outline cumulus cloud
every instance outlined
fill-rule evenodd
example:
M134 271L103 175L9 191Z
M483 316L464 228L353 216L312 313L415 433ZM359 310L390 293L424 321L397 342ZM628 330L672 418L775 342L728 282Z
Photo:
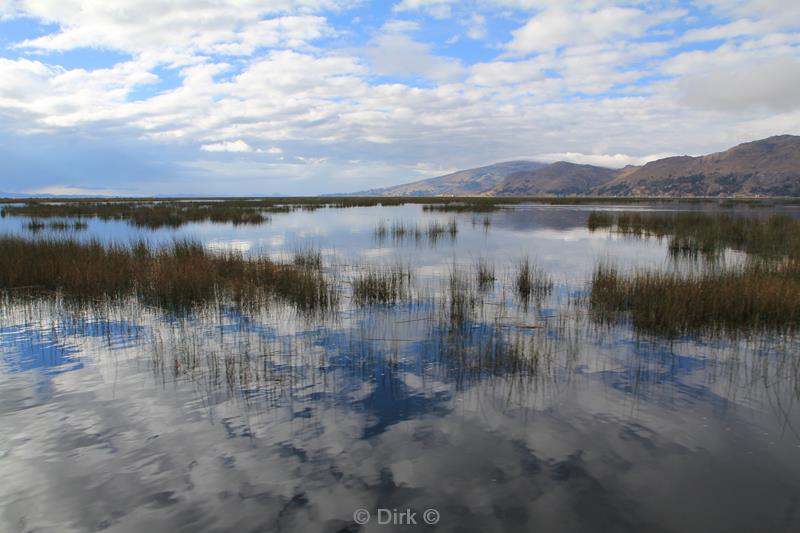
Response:
M182 1L149 0L142 2L135 0L117 0L113 3L101 2L82 2L78 0L29 0L12 3L16 12L58 25L58 31L16 43L17 48L45 50L69 50L82 47L108 48L133 53L194 50L228 54L250 54L257 46L299 46L332 32L324 17L303 14L339 6L345 3L334 1L284 1L258 2L251 0L223 0L213 3Z
M241 139L234 141L224 141L216 143L204 144L201 146L201 150L208 152L232 152L236 153L249 152L253 151L252 147L242 140Z
M395 12L416 11L421 11L436 18L443 19L451 17L453 5L457 3L457 0L402 0L393 7Z
M553 8L546 9L532 18L522 27L512 32L513 39L506 45L511 52L519 53L538 52L556 49L569 45L590 44L616 38L620 36L634 36L641 35L651 22L648 15L639 9L620 7L605 7L594 10L588 10Z
M408 31L414 29L413 25L395 22L384 26L383 31L373 39L371 45L365 50L365 54L369 61L372 68L377 74L389 76L408 77L420 76L427 79L439 82L449 82L457 79L463 74L464 70L459 61L452 58L438 56L432 53L430 45L416 41L409 35Z
M477 13L473 13L470 18L466 21L465 25L467 26L467 35L469 38L477 40L485 38L487 34L486 19L484 16Z
M206 193L339 192L365 189L435 174L438 169L466 168L532 153L541 158L614 166L643 163L657 153L707 153L759 136L800 132L800 108L794 88L800 83L798 22L791 7L785 14L754 2L705 2L701 5L684 4L692 14L719 14L673 23L680 12L667 10L673 3L623 3L610 0L589 0L566 4L552 0L401 0L383 20L359 11L340 16L343 9L371 9L369 4L346 0L222 0L212 3L120 0L115 3L29 0L5 4L5 17L25 17L47 24L19 39L0 60L0 157L4 162L0 191L70 183L78 187L109 188L102 181L122 177L149 194L191 189ZM106 61L79 60L111 49L125 53ZM170 178L156 183L152 174Z
M716 69L685 77L680 83L683 93L683 100L686 104L699 109L712 109L735 112L760 108L776 112L792 111L800 106L800 59L793 57L784 57L764 61L756 60L742 62L730 68Z

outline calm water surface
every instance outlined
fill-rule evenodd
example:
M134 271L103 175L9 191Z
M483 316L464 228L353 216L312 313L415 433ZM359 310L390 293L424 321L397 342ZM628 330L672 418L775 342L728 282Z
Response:
M413 206L327 209L273 215L270 223L253 227L207 223L154 231L131 228L127 223L90 220L88 230L68 235L118 242L144 238L157 244L188 236L201 240L208 248L282 257L309 246L322 249L325 267L339 282L343 299L338 313L309 317L279 304L250 313L224 303L177 317L131 300L76 310L56 298L27 301L3 299L0 327L0 531L406 531L434 528L441 531L800 532L800 345L791 337L644 339L626 325L597 326L579 304L596 263L611 260L628 267L693 268L669 258L665 242L631 239L585 229L590 208L529 206L485 214L428 213ZM414 275L412 300L392 306L355 307L349 304L349 277L364 264L393 265L410 265ZM447 283L454 272L468 274L480 258L495 264L498 280L472 303L468 317L456 329L448 320ZM556 282L551 296L523 305L511 296L511 268L525 256L535 260ZM456 239L378 239L373 232L381 220L424 224L431 220L458 222ZM378 525L379 509L416 512L417 525ZM0 232L30 235L23 218L0 219ZM439 512L438 525L425 525L421 517L428 508ZM368 509L372 519L362 526L353 521L356 509ZM725 261L741 259L735 251Z

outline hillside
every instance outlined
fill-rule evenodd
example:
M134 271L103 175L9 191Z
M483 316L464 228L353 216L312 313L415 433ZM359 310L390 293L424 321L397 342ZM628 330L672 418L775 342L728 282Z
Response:
M454 173L397 186L380 189L375 189L359 194L386 196L429 196L452 195L475 195L485 193L493 189L506 177L517 172L528 171L543 167L543 163L528 161L510 161L477 168L459 171Z
M612 169L588 165L583 165L560 161L538 169L516 172L506 177L491 193L500 196L507 196L522 195L526 196L549 195L583 195L588 193L591 189L607 183L616 177L619 171Z
M461 171L438 177L392 187L363 192L357 194L391 196L431 196L454 195L541 196L579 195L590 196L789 196L800 197L800 136L782 135L741 144L725 151L697 157L687 156L670 157L650 162L640 167L630 166L620 169L611 169L589 165L581 165L562 161L550 164L531 161L512 161Z
M598 195L645 196L800 196L800 136L782 135L738 145L725 151L697 157L684 156L665 158L648 163L634 171L622 172L612 180L593 189L590 193Z

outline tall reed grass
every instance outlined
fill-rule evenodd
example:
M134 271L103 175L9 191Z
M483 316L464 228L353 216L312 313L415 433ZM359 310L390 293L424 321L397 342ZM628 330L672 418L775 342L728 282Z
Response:
M357 305L384 304L394 304L408 298L410 294L410 285L412 274L410 268L399 265L388 267L371 266L357 274L352 281L352 294L353 302Z
M334 307L338 297L335 287L321 271L314 266L278 263L263 257L250 258L234 252L219 254L210 253L199 243L187 240L174 242L171 246L155 248L142 241L129 245L114 244L106 245L96 241L82 242L72 239L58 239L27 240L17 237L0 237L0 289L18 291L22 289L57 292L73 300L84 301L136 295L149 304L172 309L183 309L217 300L229 299L246 305L266 305L271 298L279 298L305 310L316 310Z
M720 269L712 268L688 274L650 270L636 270L625 273L613 265L601 264L595 269L591 283L590 307L596 319L602 322L617 321L628 316L637 330L660 334L674 335L697 332L720 332L795 331L800 323L800 259L788 259L778 262L755 260L739 267Z
M455 220L451 220L445 223L435 220L430 221L424 226L414 223L407 222L400 220L395 220L390 223L384 220L380 220L376 225L373 233L376 239L380 241L390 238L396 242L402 242L406 240L412 240L419 243L425 237L429 243L434 244L443 238L447 238L452 241L456 239L458 232L458 225Z
M205 222L232 223L236 225L251 224L261 224L269 221L269 217L264 214L262 209L252 206L236 206L221 202L196 203L186 202L133 202L127 203L109 202L81 203L75 202L59 203L29 202L22 205L5 206L2 210L3 216L27 216L35 218L97 218L103 220L124 220L135 226L153 229L168 227L174 228L192 222Z
M800 220L780 214L765 216L736 216L724 213L676 212L625 212L617 213L593 212L588 216L587 225L590 230L607 229L623 235L643 238L648 237L666 239L670 253L674 255L701 255L712 257L720 254L727 248L763 257L800 257Z
M549 274L542 268L534 263L527 257L518 262L514 278L514 287L519 298L526 302L532 298L539 301L549 295L552 291L554 283Z

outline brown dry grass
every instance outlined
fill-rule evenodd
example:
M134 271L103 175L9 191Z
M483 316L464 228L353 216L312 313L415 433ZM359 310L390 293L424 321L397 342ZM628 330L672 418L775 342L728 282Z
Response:
M123 297L135 294L150 304L172 309L186 308L214 300L227 298L243 304L264 304L274 298L290 302L302 309L309 310L328 308L336 304L337 294L335 288L318 268L279 263L266 258L249 258L237 253L215 254L208 252L199 243L188 241L175 242L169 247L155 248L141 242L130 245L105 245L98 242L81 242L72 239L56 240L27 240L16 237L1 237L0 242L0 289L8 290L24 288L41 291L56 291L73 300L88 301L109 297Z

